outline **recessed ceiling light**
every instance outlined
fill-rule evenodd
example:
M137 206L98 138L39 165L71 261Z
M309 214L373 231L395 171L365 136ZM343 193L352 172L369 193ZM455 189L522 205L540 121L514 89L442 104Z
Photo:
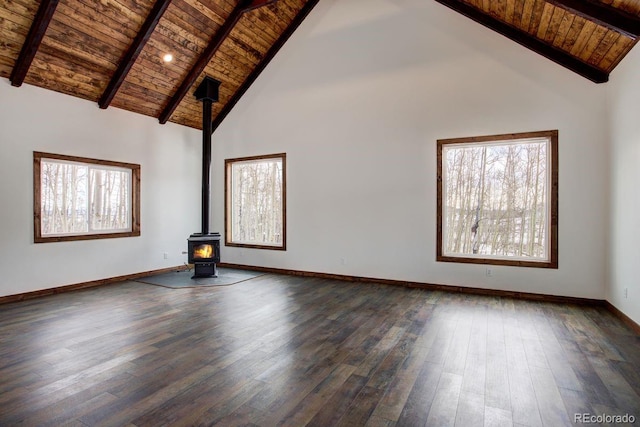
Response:
M168 53L163 56L163 61L169 63L167 62L171 62L173 59L173 55L169 53Z

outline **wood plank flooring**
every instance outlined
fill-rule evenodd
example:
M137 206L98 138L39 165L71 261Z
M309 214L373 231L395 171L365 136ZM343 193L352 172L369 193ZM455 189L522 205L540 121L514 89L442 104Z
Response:
M603 307L589 307L450 293L371 284L268 274L233 286L172 289L132 281L0 306L0 426L157 426L161 425L336 426L532 426L611 425L607 423L579 423L574 414L633 416L640 425L640 338Z

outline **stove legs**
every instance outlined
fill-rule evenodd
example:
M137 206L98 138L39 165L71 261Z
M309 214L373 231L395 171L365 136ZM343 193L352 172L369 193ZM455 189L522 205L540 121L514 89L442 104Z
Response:
M215 263L194 263L194 274L191 279L199 278L212 277L217 277L217 267Z

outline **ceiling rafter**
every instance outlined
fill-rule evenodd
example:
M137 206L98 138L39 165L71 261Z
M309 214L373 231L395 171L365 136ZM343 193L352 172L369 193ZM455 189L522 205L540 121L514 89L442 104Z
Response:
M608 81L609 77L608 73L598 68L576 58L566 52L544 42L530 34L517 29L467 4L460 0L435 0L439 3L450 8L455 11L510 39L572 71L596 83L603 83Z
M277 0L254 0L247 2L249 3L244 10L244 12L247 12L258 8L275 2Z
M273 3L276 0L240 0L224 23L215 34L205 50L198 59L166 106L161 113L159 117L159 122L164 125L167 122L191 87L207 66L221 45L234 28L236 24L245 12Z
M230 99L216 116L212 124L212 134L226 117L245 93L275 56L283 45L284 45L317 4L320 0L309 0L298 13L286 29L267 52L264 57L257 65Z
M59 0L42 0L38 9L14 67L10 76L11 84L16 87L20 87L24 81L33 60L37 52L58 4Z
M640 35L640 17L632 15L620 9L615 8L607 4L590 0L544 0L547 2L598 24L604 27L635 39Z
M105 109L109 106L133 65L152 34L159 21L171 2L171 0L157 0L131 45L119 64L107 87L98 102L100 108Z

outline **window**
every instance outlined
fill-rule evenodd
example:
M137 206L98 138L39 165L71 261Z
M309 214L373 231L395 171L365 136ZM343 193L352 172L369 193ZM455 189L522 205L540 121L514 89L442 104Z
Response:
M139 215L140 185L140 165L36 152L34 153L34 242L39 243L57 241L82 240L121 237L140 236Z
M539 132L439 140L437 147L438 166L437 211L437 261L552 268L558 268L557 230L558 226L558 131L543 131Z
M269 155L225 160L226 201L225 212L225 221L226 225L225 240L226 246L238 246L269 249L286 250L286 154Z

